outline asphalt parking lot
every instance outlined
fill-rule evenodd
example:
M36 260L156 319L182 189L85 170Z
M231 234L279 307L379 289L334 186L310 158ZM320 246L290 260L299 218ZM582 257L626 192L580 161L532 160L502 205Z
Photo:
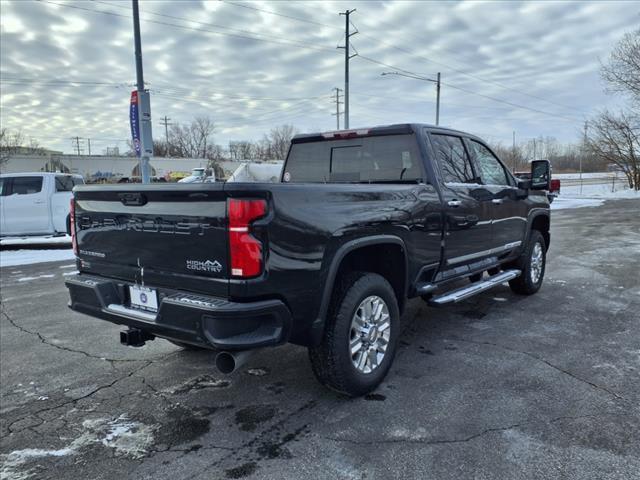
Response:
M595 207L552 212L552 241L544 287L533 297L518 297L505 285L447 309L428 308L420 299L409 302L400 349L388 378L374 394L350 401L326 390L314 380L304 348L289 346L259 352L242 370L227 378L215 372L212 354L187 352L159 339L140 349L122 347L118 340L119 327L68 311L64 277L75 269L71 261L3 268L1 272L0 366L2 479L99 478L210 479L214 478L333 479L424 478L445 479L640 478L640 201L620 200Z

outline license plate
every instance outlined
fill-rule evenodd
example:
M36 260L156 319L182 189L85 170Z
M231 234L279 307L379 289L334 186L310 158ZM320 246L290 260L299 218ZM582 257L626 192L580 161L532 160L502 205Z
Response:
M146 310L156 312L158 308L156 290L144 287L136 286L129 286L130 300L132 307L140 308Z

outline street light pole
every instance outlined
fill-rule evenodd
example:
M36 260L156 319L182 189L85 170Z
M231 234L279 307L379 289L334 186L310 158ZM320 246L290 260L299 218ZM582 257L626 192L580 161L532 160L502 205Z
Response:
M439 71L437 74L437 78L433 79L416 75L412 75L394 71L392 72L384 72L380 74L383 76L390 75L394 75L401 76L418 80L431 82L436 84L436 116L435 123L437 127L439 125L440 109L441 83L441 74Z
M151 118L149 92L145 90L144 85L140 29L138 0L132 0L135 53L136 70L139 113L139 117L141 148L139 168L142 179L142 183L150 183L149 155L153 153L153 146L151 126Z
M436 126L440 125L439 124L440 102L441 80L441 74L439 71L437 74L437 80L436 85L437 91L436 112Z

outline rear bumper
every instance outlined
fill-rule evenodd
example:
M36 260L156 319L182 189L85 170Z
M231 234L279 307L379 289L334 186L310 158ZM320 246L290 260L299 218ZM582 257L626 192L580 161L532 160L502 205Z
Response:
M269 300L246 303L231 302L221 298L196 295L181 291L158 288L158 313L129 308L128 283L87 275L80 275L68 279L65 283L70 293L69 307L73 310L118 324L143 330L156 336L205 347L236 350L278 345L287 342L291 328L291 312L281 300Z

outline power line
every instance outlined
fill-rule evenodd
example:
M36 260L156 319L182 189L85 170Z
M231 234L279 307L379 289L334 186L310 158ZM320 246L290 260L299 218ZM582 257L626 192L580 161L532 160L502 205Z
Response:
M342 28L331 25L318 22L306 19L299 17L283 14L277 12L256 7L245 4L235 2L227 0L221 0L222 2L227 4L252 10L277 16L319 26L335 29L342 30Z
M516 93L549 103L557 106L584 114L584 112L576 108L559 103L540 96L535 95L509 86L497 81L482 77L478 75L466 72L462 70L442 62L434 60L433 59L396 45L391 44L363 32L362 36L373 39L381 44L411 56L422 59L431 63L442 66L457 73L482 82L492 84L506 90L512 91Z
M442 66L457 73L483 82L492 84L504 89L558 106L578 112L582 114L587 113L579 109L550 100L547 98L535 95L525 91L511 87L500 82L475 74L469 73L463 70L425 56L403 47L385 41L368 33L361 32L361 36L371 39L380 44L396 50L413 57L420 58L431 63ZM220 0L226 3L232 5L286 18L301 22L307 23L329 28L340 28L338 27L301 18L283 14L273 11L234 2L227 0Z
M332 48L303 42L287 40L283 38L279 40L274 40L266 38L260 38L256 36L261 34L245 35L226 32L222 32L209 28L204 28L190 27L173 23L165 22L157 20L146 19L142 19L142 21L155 24L172 27L185 30L204 32L231 37L274 43L284 45L293 45L302 48L323 51L334 51ZM92 9L71 4L63 4L54 2L50 0L37 0L37 1L54 5L61 7L85 11L96 14L101 14L130 19L131 16L103 10ZM188 20L189 22L200 23L196 21ZM181 20L178 16L174 18ZM282 38L280 37L270 37L273 38Z
M229 27L228 26L195 20L188 18L176 16L148 10L145 9L141 14L153 15L159 17L188 22L217 29L228 30L232 32L239 32L243 35L249 35L253 37L263 37L267 39L273 39L279 42L283 41L290 41L282 37L254 32L250 30L241 29ZM95 0L91 0L93 3L100 4L123 9L130 11L132 9L124 5ZM295 41L297 43L308 45L316 49L318 46L307 42Z
M561 118L573 122L580 121L580 120L555 113L545 111L512 102L476 92L448 83L442 83L442 84L454 89L478 96L509 105L513 107L527 110L557 118ZM417 73L392 65L382 62L360 54L358 57L368 62L394 69L410 75L421 76Z
M241 94L230 94L222 92L210 91L199 94L194 90L185 88L170 86L166 84L159 83L160 87L156 88L153 86L159 82L147 82L150 87L150 91L160 94L165 92L171 95L189 95L193 98L201 98L208 101L214 100L202 95L217 95L224 96L226 100L230 99L256 101L294 101L308 99L320 99L326 97L326 95L320 95L308 97L257 97ZM2 83L6 83L14 85L35 85L52 86L75 87L90 85L110 87L125 88L132 87L133 84L118 82L102 82L71 80L42 80L25 78L7 79L3 76Z

